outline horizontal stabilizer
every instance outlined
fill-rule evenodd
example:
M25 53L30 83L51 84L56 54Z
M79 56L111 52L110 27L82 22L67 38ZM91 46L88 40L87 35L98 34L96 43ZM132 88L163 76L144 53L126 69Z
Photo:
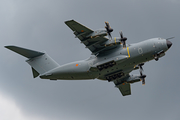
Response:
M43 55L44 53L32 50L30 50L28 49L15 46L5 46L5 48L7 48L23 56L27 58L32 58Z
M58 67L60 65L54 61L50 56L45 53L40 52L28 49L15 46L4 46L7 48L29 59L25 61L32 67L33 78L34 76L34 78L38 76L40 75L38 74L42 74L51 70Z

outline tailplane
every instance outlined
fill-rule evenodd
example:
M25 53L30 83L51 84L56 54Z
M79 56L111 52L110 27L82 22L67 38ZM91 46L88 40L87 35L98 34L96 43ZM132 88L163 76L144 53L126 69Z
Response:
M34 78L38 76L40 75L38 74L42 74L51 70L58 67L60 65L54 61L50 56L45 53L32 50L30 50L28 49L15 46L4 46L7 48L29 59L25 61L32 67L33 76Z

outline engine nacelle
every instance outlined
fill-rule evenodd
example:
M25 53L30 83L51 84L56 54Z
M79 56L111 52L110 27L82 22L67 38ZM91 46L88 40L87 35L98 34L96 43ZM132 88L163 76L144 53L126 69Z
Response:
M132 83L139 82L141 80L141 76L137 75L130 75L126 82L128 83Z
M105 43L105 46L112 46L117 44L121 44L121 39L119 38L114 37L114 38L110 40Z
M118 88L122 83L132 83L130 84L141 81L141 77L140 79L141 76L137 75L131 75L126 79L128 80L123 81L123 80L117 83L114 84L117 86L114 86Z
M107 36L107 31L105 30L97 30L87 36L87 38L91 37L89 38L94 38L103 36Z

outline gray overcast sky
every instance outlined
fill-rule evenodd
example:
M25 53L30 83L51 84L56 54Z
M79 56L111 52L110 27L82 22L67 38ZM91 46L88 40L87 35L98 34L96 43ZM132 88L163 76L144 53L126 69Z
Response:
M154 119L171 120L180 120L180 90L179 86L180 82L179 78L180 58L179 52L180 28L180 0L123 0L113 0L109 1L101 0L28 0L0 0L0 54L1 58L0 67L0 120L11 120L15 118L19 120L57 120L61 119L70 120L107 120L111 119L134 120L150 120ZM125 97L122 96L118 89L114 88L114 84L98 80L80 81L58 81L42 80L39 78L33 79L30 67L25 61L26 59L17 54L6 49L2 46L9 45L15 45L41 51L45 51L56 61L61 65L66 63L88 58L91 54L77 38L74 38L73 32L64 24L64 21L73 19L92 29L104 28L104 22L108 21L114 30L112 34L115 37L119 36L119 31L123 30L124 35L128 38L127 44L143 41L150 38L159 37L166 38L176 36L172 41L173 45L167 53L165 57L161 58L158 62L152 61L145 64L144 71L147 76L145 87L138 83L132 84L132 95ZM134 73L140 74L136 70Z

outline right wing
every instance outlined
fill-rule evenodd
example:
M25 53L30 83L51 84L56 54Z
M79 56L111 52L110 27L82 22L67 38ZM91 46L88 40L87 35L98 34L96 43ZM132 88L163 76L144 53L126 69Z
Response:
M123 83L115 87L118 87L123 96L130 95L131 95L131 88L130 83Z
M112 48L112 46L105 46L105 44L104 43L109 40L107 38L103 36L98 36L94 37L88 36L95 33L98 31L94 31L77 22L73 20L68 20L70 21L65 21L65 23L74 33L76 37L80 39L81 43L83 43L86 47L87 48L95 55L105 50Z
M119 89L123 96L130 95L131 95L131 88L130 84L133 83L141 81L141 80L140 76L136 75L131 75L127 74L123 77L113 81L115 85L115 87L119 88Z
M123 96L131 95L131 88L130 83L128 83L126 82L130 76L128 75L130 74L127 75L124 77L114 81L115 87L119 88L119 89Z

